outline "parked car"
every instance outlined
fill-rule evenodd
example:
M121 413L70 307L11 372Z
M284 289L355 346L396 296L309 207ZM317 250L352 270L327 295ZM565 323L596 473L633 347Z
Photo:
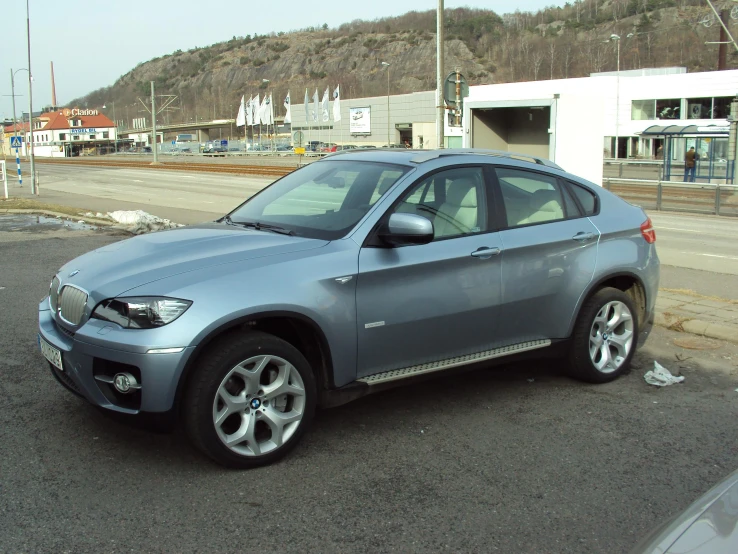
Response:
M679 554L683 553L698 554L733 553L738 552L738 471L734 471L684 510L649 533L632 549L631 554Z
M659 277L654 228L643 210L545 160L522 161L524 155L449 149L423 152L368 150L337 153L289 173L215 222L139 236L105 246L65 264L52 279L49 296L39 304L39 344L55 378L68 389L108 412L180 419L194 445L217 462L230 467L247 468L274 462L294 447L309 426L317 406L331 407L392 386L475 363L508 360L523 354L566 356L571 374L593 384L611 381L627 370L636 349L651 331Z
M340 151L357 149L357 146L355 145L338 145L334 151Z
M332 152L336 152L337 147L338 145L334 143L322 143L320 147L320 152L328 153Z

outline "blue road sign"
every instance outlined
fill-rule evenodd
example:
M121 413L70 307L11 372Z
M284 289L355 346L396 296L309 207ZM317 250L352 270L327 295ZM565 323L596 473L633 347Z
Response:
M11 148L20 148L22 147L23 137L21 136L11 136L11 142L10 144Z
M173 146L176 145L176 140L172 140L171 143Z
M221 146L226 146L228 145L228 141L226 140L221 140Z

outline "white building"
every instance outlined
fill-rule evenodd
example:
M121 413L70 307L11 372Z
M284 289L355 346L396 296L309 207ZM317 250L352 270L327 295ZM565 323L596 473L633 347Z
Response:
M464 146L516 151L549 158L563 167L597 183L602 183L603 160L608 157L629 158L653 159L660 156L664 138L640 135L654 125L686 125L726 127L730 104L738 91L738 70L688 74L684 68L664 68L592 75L586 78L487 85L471 87L464 106ZM727 149L727 138L685 136L674 141L671 151L672 160L682 160L687 147L694 144L697 149Z

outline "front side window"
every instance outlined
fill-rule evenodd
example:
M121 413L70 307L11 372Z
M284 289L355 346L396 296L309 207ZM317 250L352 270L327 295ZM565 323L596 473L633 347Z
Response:
M488 229L485 184L482 168L476 167L460 167L441 171L423 179L409 190L402 201L393 210L397 213L410 213L420 215L432 221L434 229L434 240L463 236L483 232Z
M562 220L566 218L568 212L573 216L579 215L572 206L572 201L561 188L556 178L538 173L522 170L503 168L497 168L496 171L499 182L507 217L507 227L514 227Z
M251 224L255 223L280 227L301 236L331 240L343 237L360 221L369 210L410 168L385 163L329 160L313 163L290 174L271 185L229 214L233 224Z

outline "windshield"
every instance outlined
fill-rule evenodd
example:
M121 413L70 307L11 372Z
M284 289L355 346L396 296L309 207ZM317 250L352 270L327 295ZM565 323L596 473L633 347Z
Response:
M382 163L330 160L325 160L308 165L286 176L253 197L229 215L234 224L256 223L280 227L305 237L332 240L345 236L400 177L411 168Z

